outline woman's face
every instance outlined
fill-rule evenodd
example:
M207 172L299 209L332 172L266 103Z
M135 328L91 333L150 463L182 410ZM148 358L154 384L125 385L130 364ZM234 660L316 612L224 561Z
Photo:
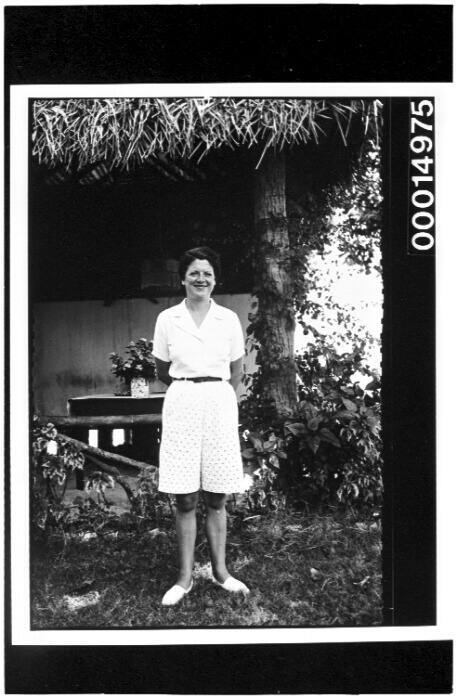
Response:
M196 300L209 299L215 285L215 277L212 265L205 258L204 260L196 259L187 268L183 282L188 300Z

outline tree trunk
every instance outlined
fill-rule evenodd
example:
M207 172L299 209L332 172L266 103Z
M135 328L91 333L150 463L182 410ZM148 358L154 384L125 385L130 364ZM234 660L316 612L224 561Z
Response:
M258 361L260 365L262 393L266 401L270 400L278 415L287 415L294 411L297 405L297 394L296 373L294 357L294 341L295 319L292 295L292 286L290 270L290 252L286 205L285 170L285 157L283 152L275 152L269 149L265 155L257 174L255 190L255 221L258 249L256 294L258 298L258 310L253 322L254 336L259 341Z

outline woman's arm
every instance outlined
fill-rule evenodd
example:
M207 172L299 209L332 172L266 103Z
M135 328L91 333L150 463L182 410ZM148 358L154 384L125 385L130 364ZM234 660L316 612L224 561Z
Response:
M229 381L235 391L243 376L243 357L242 357L230 363L230 372L231 376Z
M172 362L167 362L157 358L158 357L154 357L156 365L158 378L159 380L167 385L171 385L172 379L169 373L169 369Z

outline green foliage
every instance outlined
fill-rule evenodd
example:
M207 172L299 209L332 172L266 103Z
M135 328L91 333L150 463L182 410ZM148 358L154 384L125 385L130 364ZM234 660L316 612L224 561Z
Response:
M52 423L42 425L36 415L33 419L32 436L31 500L32 528L36 534L37 530L46 531L57 528L62 528L69 520L70 512L62 503L68 480L68 476L77 469L82 469L84 462L84 454L76 447L67 441L59 434Z
M243 460L249 465L251 484L245 494L246 503L251 513L264 512L268 510L277 510L285 505L285 499L276 486L276 481L280 466L280 459L287 459L284 447L284 440L277 436L273 430L269 429L262 432L250 432L246 429L241 436L241 452Z
M339 184L333 187L329 193L328 205L333 214L325 221L327 225L334 229L334 234L337 238L338 249L347 263L363 268L367 273L373 270L381 271L376 259L376 252L379 247L381 232L380 227L381 221L382 185L380 169L380 147L369 139L363 149L359 164L355 167L348 185Z
M380 146L368 139L363 148L359 160L353 168L349 183L331 186L327 191L316 193L307 191L297 201L288 201L289 230L291 249L291 270L295 308L299 322L305 317L317 318L327 312L331 304L335 305L335 299L328 297L329 281L338 276L339 267L352 267L367 273L380 273L379 255L381 234L382 181L380 174ZM328 268L323 271L321 264L316 264L318 256L322 260L329 259Z
M326 337L316 333L311 344L296 359L299 384L299 402L297 414L290 418L277 418L273 406L255 392L256 378L248 398L241 405L242 457L256 475L253 482L255 498L248 494L257 509L274 508L281 492L286 494L288 502L297 505L361 504L371 506L380 504L382 499L382 487L380 421L380 374L365 362L362 342L351 351L340 354ZM250 432L254 424L255 431Z
M140 338L136 342L130 341L126 348L127 357L123 358L118 353L112 352L109 357L112 364L111 372L116 376L121 378L128 382L135 377L143 377L153 380L156 376L156 369L153 354L153 342L144 338Z
M372 506L381 504L382 498L381 443L380 434L380 377L363 363L362 355L357 351L340 355L322 340L320 346L315 346L296 358L300 381L298 412L294 417L274 422L262 430L251 433L244 429L244 438L250 445L242 449L242 456L252 469L257 467L254 483L257 508L274 508L281 492L287 496L287 501L295 506L362 505Z
M323 341L296 358L301 385L299 389L300 399L297 422L285 424L290 456L297 470L297 461L302 470L302 489L308 501L334 502L375 505L381 502L382 494L380 419L380 383L378 374L372 371L363 361L361 353L357 349L341 355Z
M265 389L265 381L263 366L259 364L259 359L257 356L256 361L257 367L255 372L251 374L246 374L243 378L243 383L248 391L246 396L239 405L240 422L242 425L241 432L247 429L252 430L265 430L269 424L272 428L281 422L277 414L276 405L274 399L270 397ZM253 348L257 348L257 344L252 343Z
M159 473L157 468L152 466L143 471L139 478L131 499L131 515L136 518L142 529L149 528L153 525L159 526L164 518L167 505L171 512L171 505L168 496L158 491L158 477Z
M379 356L380 336L372 335L354 306L345 305L333 297L331 282L346 268L353 269L354 284L358 281L356 269L377 278L380 293L379 265L381 184L380 174L379 147L369 140L347 186L338 185L328 192L324 208L322 244L304 255L308 265L304 281L296 283L296 293L303 293L301 303L297 302L297 317L306 337L306 343L301 353L295 357L299 382L299 408L296 426L285 428L291 435L288 439L293 486L305 492L307 501L376 504L382 499L380 420L380 389ZM370 316L381 310L379 301L377 307L371 310ZM322 263L317 263L316 255L321 257Z

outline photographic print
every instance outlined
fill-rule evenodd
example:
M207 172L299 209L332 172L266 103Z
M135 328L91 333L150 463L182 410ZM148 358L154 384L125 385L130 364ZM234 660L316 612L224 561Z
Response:
M381 254L383 104L379 99L147 98L31 100L30 208L33 416L31 519L31 620L33 629L373 625L382 623L381 536L382 519L381 354L382 291ZM154 348L153 335L159 313L182 307L183 290L180 260L186 250L216 250L222 270L215 273L214 302L241 320L244 369L238 389L236 444L229 446L215 419L201 416L202 428L189 419L201 400L211 400L210 386L193 386L189 404L176 415L176 440L166 446L172 460L183 459L161 492L158 488L167 455L160 444L164 396L189 387L176 384L185 375L229 378L214 365L171 362L172 388L159 380L155 357L171 360L178 330L187 348L193 325L168 331L166 347ZM227 493L216 510L206 504L205 467L229 469L228 459L233 448L242 464L241 481L208 479L210 493ZM179 574L178 601L169 609L161 597ZM196 349L210 353L218 323ZM212 516L228 518L222 532L212 532ZM198 481L183 475L198 458ZM195 545L195 562L183 562L187 545ZM192 284L186 302L201 304ZM231 405L224 404L221 420L229 422ZM216 546L226 547L227 566L216 550ZM137 392L137 379L144 379L144 392ZM193 580L192 593L182 596Z

